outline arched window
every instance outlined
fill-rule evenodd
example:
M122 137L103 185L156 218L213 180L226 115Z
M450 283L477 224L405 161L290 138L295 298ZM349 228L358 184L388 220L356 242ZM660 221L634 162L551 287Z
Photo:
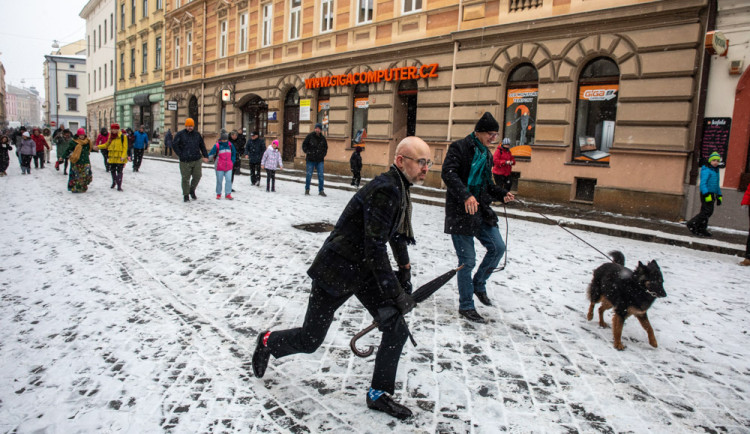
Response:
M244 128L246 128L246 135L248 138L252 131L257 131L260 137L265 137L267 132L268 118L268 103L260 97L255 95L245 104L241 107L243 119L242 123Z
M366 84L357 84L354 90L354 100L352 118L352 145L362 143L366 137L366 133L368 120L369 98L369 86Z
M401 80L398 87L398 94L400 98L401 107L393 112L399 112L401 119L394 119L394 126L405 121L405 136L416 136L417 106L418 86L417 81L412 79L412 80Z
M508 77L506 98L505 121L503 137L511 139L511 148L519 147L511 153L517 156L531 156L530 148L520 148L534 143L537 110L538 88L538 71L532 64L521 64L512 70Z
M608 163L610 158L609 151L613 143L616 118L619 83L619 68L613 60L605 57L601 57L592 60L585 66L580 75L579 79L573 159L577 161Z
M192 118L195 123L195 128L197 131L199 122L198 115L199 115L198 108L198 101L196 96L192 95L189 100L188 105L188 117Z
M328 136L329 126L330 98L330 92L329 88L325 87L326 88L319 88L318 93L318 102L317 119L317 123L321 123L323 127L322 131L325 136Z

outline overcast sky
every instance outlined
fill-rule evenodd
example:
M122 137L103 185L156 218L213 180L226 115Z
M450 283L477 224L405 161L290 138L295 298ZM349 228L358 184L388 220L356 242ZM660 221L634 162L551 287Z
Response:
M51 0L0 0L0 8L3 20L0 29L0 60L4 64L6 85L12 84L20 87L23 78L25 87L35 86L44 99L43 63L45 54L50 54L53 41L58 39L60 46L85 38L85 21L78 16L87 2L82 0L67 1Z

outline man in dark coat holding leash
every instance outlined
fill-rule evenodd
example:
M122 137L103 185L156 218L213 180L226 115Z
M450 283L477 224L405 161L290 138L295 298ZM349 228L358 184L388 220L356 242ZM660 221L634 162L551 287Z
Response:
M260 185L261 179L261 161L266 148L264 139L260 138L257 131L253 131L251 134L251 138L245 145L246 149L245 154L248 155L251 180L251 185Z
M488 306L492 305L486 291L486 282L505 252L505 246L497 225L498 218L490 205L494 200L508 202L514 200L514 195L501 187L494 184L491 173L493 158L487 147L498 135L499 124L489 112L485 112L475 126L474 132L450 145L443 164L441 176L447 187L445 207L446 211L444 232L451 235L458 258L458 264L466 266L457 273L459 296L459 314L471 322L485 322L475 309L473 298L474 294L484 304ZM473 278L472 271L476 264L476 255L474 247L474 237L488 250Z
M354 294L374 318L378 318L378 309L394 306L401 314L382 322L379 327L383 334L377 355L370 389L365 400L368 407L401 419L409 418L412 414L410 410L392 399L399 359L409 331L403 317L415 305L411 297L410 266L407 244L414 244L411 219L410 185L422 183L431 164L429 146L420 138L411 136L404 139L397 147L394 162L389 171L379 175L354 195L340 217L334 229L322 246L308 272L313 282L307 310L302 327L287 330L262 332L258 337L252 361L255 377L263 377L271 354L276 358L298 353L312 353L322 344L337 309ZM391 267L386 244L390 244L400 270L395 274Z

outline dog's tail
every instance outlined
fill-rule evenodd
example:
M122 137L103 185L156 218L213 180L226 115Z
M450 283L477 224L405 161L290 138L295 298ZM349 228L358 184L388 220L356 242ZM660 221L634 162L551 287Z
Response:
M623 253L619 251L612 251L608 254L610 255L613 262L619 265L624 266L625 264L625 258Z

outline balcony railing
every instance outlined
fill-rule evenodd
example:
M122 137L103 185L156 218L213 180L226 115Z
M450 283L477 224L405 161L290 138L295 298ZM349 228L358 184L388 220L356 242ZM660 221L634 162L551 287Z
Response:
M511 0L509 4L509 12L516 12L539 7L543 6L543 0Z

